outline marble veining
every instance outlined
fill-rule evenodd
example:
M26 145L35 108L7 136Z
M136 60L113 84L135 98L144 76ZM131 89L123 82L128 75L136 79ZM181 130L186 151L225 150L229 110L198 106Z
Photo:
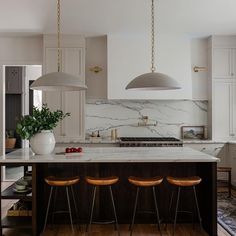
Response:
M152 100L148 101L138 100L88 100L86 106L86 132L87 136L93 132L99 130L101 135L106 138L109 137L112 129L117 129L119 136L173 136L179 138L181 137L180 127L185 125L189 125L193 126L198 125L207 125L207 101L187 101L183 100L177 101L170 101ZM150 125L157 122L157 126L138 126L142 116L148 116Z

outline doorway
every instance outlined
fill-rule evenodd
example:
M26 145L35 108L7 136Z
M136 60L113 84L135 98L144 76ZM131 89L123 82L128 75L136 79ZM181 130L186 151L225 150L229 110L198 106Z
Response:
M26 65L18 66L12 65L8 65L3 67L5 82L5 154L15 151L20 148L24 148L29 147L28 141L22 140L16 132L16 127L17 123L21 117L25 115L32 114L33 110L33 106L41 108L42 104L42 92L40 91L31 90L30 86L32 82L42 75L42 65ZM11 181L16 180L23 176L23 167L16 167L12 166L3 168L3 181Z

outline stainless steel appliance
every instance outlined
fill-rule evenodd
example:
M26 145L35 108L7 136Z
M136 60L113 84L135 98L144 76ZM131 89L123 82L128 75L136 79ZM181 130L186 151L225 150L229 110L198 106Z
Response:
M179 147L183 146L183 142L180 140L176 138L172 137L120 137L120 147Z

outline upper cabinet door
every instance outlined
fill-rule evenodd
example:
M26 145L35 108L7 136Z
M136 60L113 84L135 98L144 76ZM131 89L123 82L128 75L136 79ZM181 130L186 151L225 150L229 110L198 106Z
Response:
M231 62L231 74L235 79L236 77L236 49L232 49L231 52L231 59L232 57Z
M6 94L20 94L23 92L22 89L22 80L23 72L22 67L16 66L18 67L11 66L7 66L5 71L6 77L5 75L6 81Z
M214 48L213 51L213 65L212 63L213 69L213 78L232 78L234 74L233 73L233 69L232 67L233 63L232 50L229 48Z
M64 59L63 70L64 72L72 74L76 76L83 81L85 81L85 62L84 57L85 59L84 53L84 49L82 48L65 48L64 51Z

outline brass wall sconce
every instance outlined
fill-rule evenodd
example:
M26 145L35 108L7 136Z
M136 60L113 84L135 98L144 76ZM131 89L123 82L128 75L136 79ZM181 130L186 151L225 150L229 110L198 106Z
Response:
M96 74L102 71L103 69L102 68L98 66L93 66L95 67L91 67L89 70L92 72L96 73Z
M208 69L206 67L194 66L193 68L194 72L198 72L205 71Z

